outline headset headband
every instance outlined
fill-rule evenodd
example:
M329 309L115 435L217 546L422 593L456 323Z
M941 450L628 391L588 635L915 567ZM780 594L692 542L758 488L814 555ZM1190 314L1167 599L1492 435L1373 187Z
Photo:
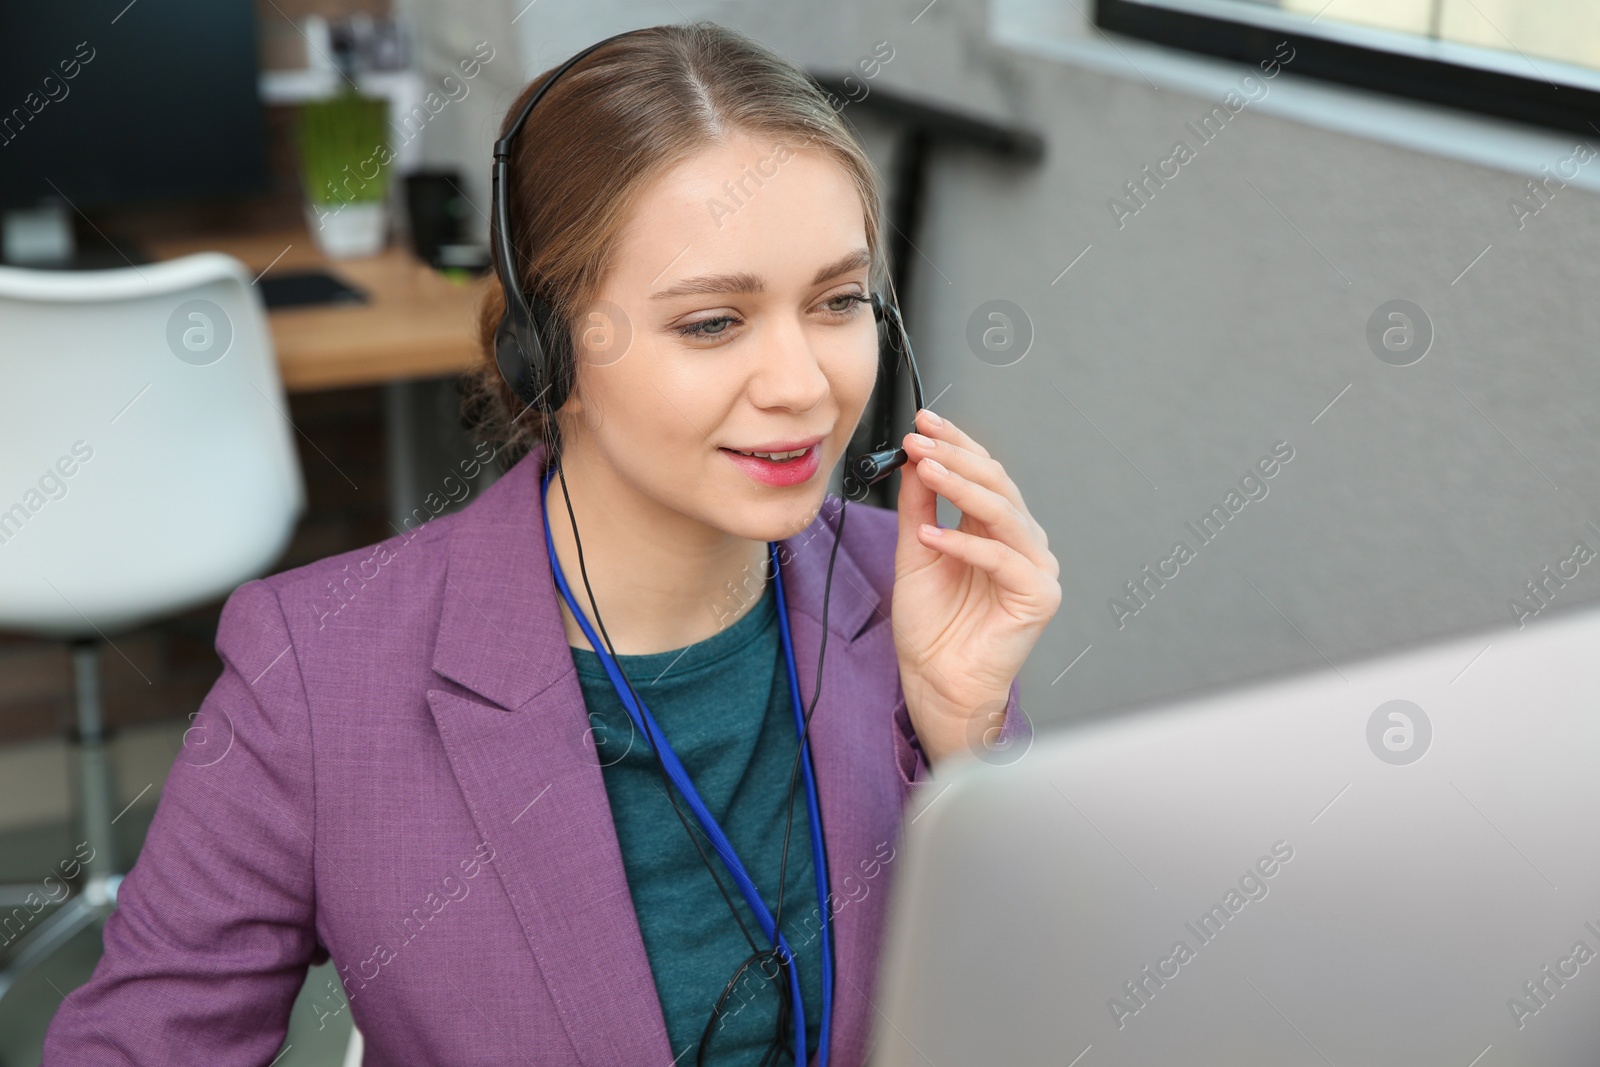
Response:
M551 318L551 308L536 294L524 294L519 281L511 235L509 161L512 146L534 107L563 74L594 51L614 41L640 31L631 30L608 37L574 54L541 83L527 100L506 132L494 142L493 153L490 240L493 261L505 295L506 308L496 329L494 342L497 362L503 377L520 399L545 411L554 411L562 405L569 384L554 353L547 351L545 329Z

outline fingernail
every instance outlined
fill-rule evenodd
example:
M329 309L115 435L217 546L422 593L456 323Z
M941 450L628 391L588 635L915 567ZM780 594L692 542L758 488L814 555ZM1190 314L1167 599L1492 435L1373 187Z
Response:
M913 433L909 435L912 442L917 445L922 447L931 448L935 446L935 442L931 439L919 433Z
M946 468L936 460L928 458L920 462L925 465L932 471L936 473L944 473Z
M943 425L944 421L941 417L930 409L924 409L928 418L930 425L937 427Z
M921 530L927 536L932 537L936 537L942 534L942 529L936 526L925 524L921 524Z

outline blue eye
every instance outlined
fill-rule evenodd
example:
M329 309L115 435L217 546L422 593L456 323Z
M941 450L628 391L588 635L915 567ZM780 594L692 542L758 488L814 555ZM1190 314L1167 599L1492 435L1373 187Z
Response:
M678 327L674 330L682 337L709 339L718 337L726 332L730 325L739 324L740 320L735 316L723 315ZM834 319L841 320L853 317L858 311L860 306L871 302L869 297L856 293L845 293L829 298L817 306Z
M828 308L832 313L839 315L853 314L858 305L870 303L870 298L859 294L847 293L832 298L824 302L824 306L835 304L842 300L850 302L843 308Z
M721 316L694 323L678 328L678 333L682 336L705 337L711 337L719 335L726 330L727 325L735 321L732 316Z

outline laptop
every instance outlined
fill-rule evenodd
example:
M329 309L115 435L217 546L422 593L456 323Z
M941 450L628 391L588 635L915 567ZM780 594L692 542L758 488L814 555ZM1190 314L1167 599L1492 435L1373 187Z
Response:
M965 760L920 790L907 811L903 865L893 883L871 1063L877 1067L1243 1065L1326 1067L1558 1067L1600 1064L1600 610L1582 609L1513 629L1486 631L1351 664L1176 701L1087 726L1040 733L1029 750Z

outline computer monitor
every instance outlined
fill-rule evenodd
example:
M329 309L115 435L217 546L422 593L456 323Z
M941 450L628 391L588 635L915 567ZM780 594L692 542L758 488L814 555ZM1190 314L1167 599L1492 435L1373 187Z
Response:
M1600 612L1592 608L1502 631L1486 631L1331 669L1192 697L1081 728L1044 732L1020 758L970 759L923 786L907 812L904 866L896 873L878 993L873 1063L878 1067L1220 1065L1559 1067L1600 1064Z
M57 203L71 213L156 202L224 198L264 191L268 183L263 115L259 96L256 18L251 0L75 0L8 4L0 26L0 211L16 212Z

